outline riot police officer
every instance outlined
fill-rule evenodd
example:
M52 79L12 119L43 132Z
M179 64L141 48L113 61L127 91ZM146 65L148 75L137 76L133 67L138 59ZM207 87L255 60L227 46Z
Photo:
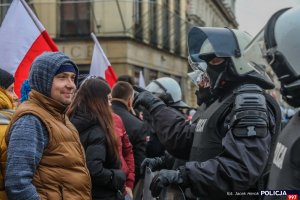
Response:
M180 86L177 82L177 81L172 78L168 77L162 77L152 81L147 85L145 89L153 94L163 101L166 105L175 109L181 113L182 117L186 118L185 113L184 115L183 109L191 108L182 100L182 92ZM147 110L143 111L144 120L149 124L149 128L151 129L151 134L148 142L147 143L147 156L148 158L159 157L165 154L165 148L161 145L153 128L153 124L152 122L153 120L150 114ZM175 164L173 159L168 159L171 165Z
M296 7L292 8L283 9L277 12L271 17L266 26L263 34L267 58L273 70L276 74L281 84L281 90L280 90L284 100L290 105L294 107L300 107L300 58L299 54L300 50L300 41L299 37L300 31L300 7ZM300 116L299 111L290 119L288 124L284 128L278 138L272 164L268 186L268 189L275 190L298 190L297 194L300 189L300 161L299 157L300 147L300 136L299 132L300 126ZM276 197L272 196L266 199L273 199ZM282 196L282 200L287 198ZM276 199L280 199L277 196Z
M190 188L193 194L200 199L234 199L226 192L257 190L259 181L262 177L267 166L267 162L270 155L271 142L279 129L277 121L280 121L280 108L273 98L264 92L264 89L270 89L274 87L271 81L259 70L262 63L258 63L247 55L246 47L250 40L249 35L243 32L226 28L193 27L189 33L188 37L189 59L191 67L195 70L202 70L206 75L206 79L209 86L209 103L205 103L197 115L197 123L193 124L188 123L170 108L166 107L163 102L156 98L150 93L146 91L140 93L135 100L136 105L141 104L149 110L154 120L156 131L160 140L165 146L169 153L176 157L191 160L177 170L162 170L153 178L150 188L154 196L158 196L162 189L171 184L177 184L186 188Z
M189 108L189 107L182 99L182 92L180 87L178 83L173 79L169 77L163 77L152 81L146 86L146 90L156 95L162 100L169 106L175 108Z

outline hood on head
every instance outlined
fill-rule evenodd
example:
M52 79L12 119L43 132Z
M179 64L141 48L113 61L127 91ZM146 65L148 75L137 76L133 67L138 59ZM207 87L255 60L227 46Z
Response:
M45 52L36 58L33 62L30 69L29 76L28 80L31 88L49 97L51 96L51 92L52 84L56 72L63 64L68 63L72 64L74 67L76 72L76 76L75 83L77 85L78 72L78 68L74 62L70 60L70 58L63 53L61 52Z

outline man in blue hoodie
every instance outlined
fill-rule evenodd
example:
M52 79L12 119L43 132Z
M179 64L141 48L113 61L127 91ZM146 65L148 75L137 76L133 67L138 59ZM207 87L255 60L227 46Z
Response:
M89 173L86 167L84 152L79 139L78 133L65 114L65 110L72 100L75 93L78 74L77 66L64 54L60 52L51 53L47 52L36 58L32 64L29 75L29 84L32 89L29 95L28 101L21 104L16 111L12 119L6 138L8 144L7 155L7 164L5 182L6 191L9 199L15 200L64 199L71 199L78 200L91 198L90 192L91 188Z

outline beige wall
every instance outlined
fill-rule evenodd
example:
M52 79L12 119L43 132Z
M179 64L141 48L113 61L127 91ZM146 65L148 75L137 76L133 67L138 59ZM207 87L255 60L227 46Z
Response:
M215 27L213 26L220 27L235 27L235 25L231 22L233 21L228 21L223 15L213 1L209 0L188 0L187 11L188 15L193 15L198 17L203 21L205 22L205 26L210 26Z
M46 28L48 33L49 33L50 37L55 37L57 32L57 27L58 27L56 22L59 17L58 12L58 6L56 3L57 0L47 0L46 4L45 1L46 0L35 0L34 6L33 7L39 19Z
M171 54L166 52L153 49L147 45L133 41L127 40L115 40L113 41L101 41L101 45L112 65L122 66L128 64L132 66L136 66L143 67L178 76L184 76L187 70L187 64L186 59L179 57L175 57ZM64 41L62 42L57 42L59 50L65 52L72 59L78 64L89 64L91 60L93 51L93 41ZM114 68L122 73L127 71L123 69L118 69L119 67Z
M117 34L124 35L124 33L127 33L127 29L129 29L133 24L133 15L134 1L101 1L97 1L93 3L93 10L95 18L94 18L101 27L100 30L100 35L106 35ZM95 23L94 26L94 30L97 30L96 25ZM119 11L117 2L119 2L120 13Z

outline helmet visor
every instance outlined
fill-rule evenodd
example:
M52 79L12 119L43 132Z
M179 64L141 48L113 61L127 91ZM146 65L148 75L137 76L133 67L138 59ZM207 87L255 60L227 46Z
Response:
M205 72L207 68L207 64L204 60L198 59L198 62L194 62L192 58L189 56L188 55L188 60L189 64L194 71L198 71L199 70L203 72Z
M209 87L209 79L207 73L204 72L200 70L195 70L195 71L188 73L188 75L191 80L195 86L203 88Z
M218 57L225 57L238 56L238 52L239 48L237 41L234 34L230 29L225 28L195 27L190 30L188 37L188 49L190 58L192 62L197 63L207 59L205 59L207 55L211 55L213 54Z
M254 38L245 48L244 53L244 57L247 61L249 63L254 63L261 66L267 67L269 63L267 61L265 58L267 53L265 46L264 39L264 29L262 29Z

